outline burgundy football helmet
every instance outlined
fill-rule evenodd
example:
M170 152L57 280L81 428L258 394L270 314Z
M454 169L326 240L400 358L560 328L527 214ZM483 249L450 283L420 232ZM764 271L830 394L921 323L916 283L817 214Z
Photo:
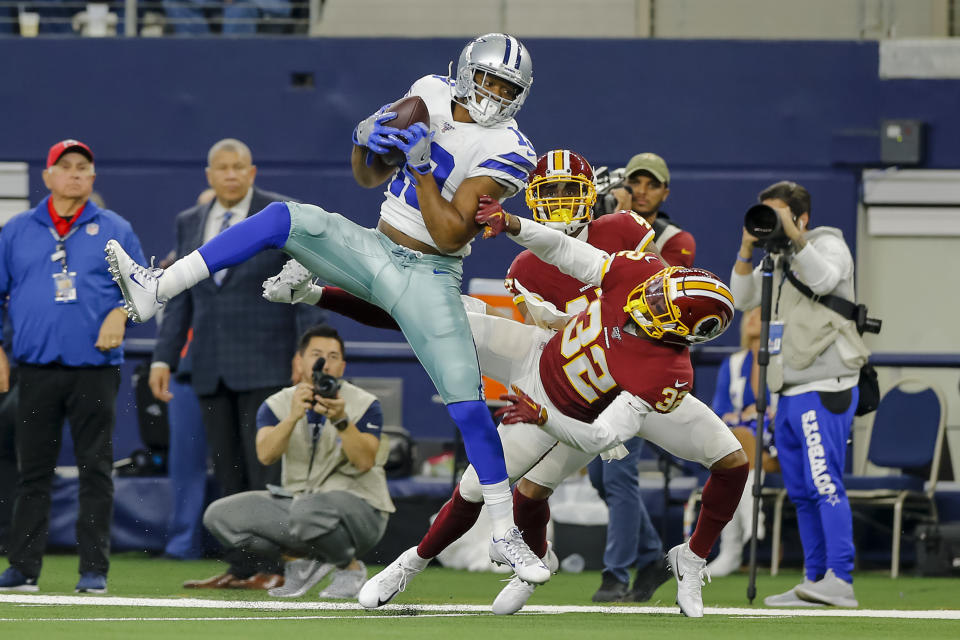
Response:
M529 176L526 192L526 202L533 214L534 220L547 226L569 234L575 233L592 220L592 209L597 197L592 167L584 157L572 151L566 150L552 150L541 156Z
M734 316L734 298L728 287L713 273L701 269L682 267L667 267L656 273L634 289L629 295L624 310L628 312L646 334L655 339L685 346L706 342L719 336L729 327Z

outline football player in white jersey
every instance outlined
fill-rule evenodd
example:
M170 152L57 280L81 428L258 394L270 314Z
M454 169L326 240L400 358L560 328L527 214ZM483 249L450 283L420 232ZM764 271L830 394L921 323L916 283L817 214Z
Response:
M430 128L418 123L402 131L386 125L396 115L382 109L360 122L354 130L351 163L355 180L368 189L388 182L378 228L369 230L317 206L289 202L273 204L228 229L166 270L148 269L132 261L115 241L107 242L107 261L123 292L131 318L142 323L154 315L167 300L216 272L242 262L263 249L280 248L321 278L387 310L394 317L434 383L463 436L468 458L478 473L492 522L491 559L509 565L528 583L546 583L551 572L528 547L513 522L512 499L500 439L482 396L480 371L467 317L461 302L462 259L480 228L474 219L482 194L502 201L520 191L537 158L532 146L513 120L528 95L533 79L531 58L525 47L513 36L495 33L474 38L461 52L454 77L427 76L414 83L408 94L422 97L430 113ZM405 158L400 168L387 165L380 154L399 149Z

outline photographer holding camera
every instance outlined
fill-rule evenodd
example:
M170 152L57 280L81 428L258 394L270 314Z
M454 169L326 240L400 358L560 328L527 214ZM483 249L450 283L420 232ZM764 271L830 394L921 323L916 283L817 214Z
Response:
M796 510L805 563L804 582L784 593L765 598L768 606L858 606L852 583L854 553L851 512L843 484L846 449L859 396L858 384L860 369L870 356L853 320L827 305L836 300L854 307L854 261L839 229L827 227L810 228L810 193L797 183L785 181L774 184L760 192L758 205L749 210L731 279L731 287L738 309L745 310L761 303L761 267L753 268L753 250L760 245L775 256L772 277L768 382L769 390L780 394L774 429L784 482Z
M666 213L659 208L669 195L670 174L665 160L659 155L647 152L634 155L623 170L615 170L598 179L598 203L595 209L595 217L621 210L631 210L641 216L653 227L655 234L654 243L662 258L669 266L693 267L696 245L693 235L677 226Z
M354 599L366 580L366 567L357 558L376 546L385 531L388 515L396 510L389 496L383 466L388 454L387 440L380 437L383 419L379 401L371 394L341 379L346 366L342 339L333 328L321 325L308 330L302 337L294 361L302 381L267 397L257 414L256 454L264 465L282 460L282 486L267 485L267 490L242 492L213 502L204 513L204 524L227 549L226 559L232 565L225 575L225 587L246 588L233 571L262 559L296 558L286 562L283 585L275 585L268 592L275 597L300 597L333 570L333 582L318 595L324 598Z

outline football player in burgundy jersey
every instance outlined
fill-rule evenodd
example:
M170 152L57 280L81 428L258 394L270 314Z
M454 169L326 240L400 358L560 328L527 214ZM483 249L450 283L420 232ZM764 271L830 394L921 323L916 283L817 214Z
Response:
M671 549L667 557L678 583L677 601L684 615L702 617L701 576L708 576L705 559L725 524L731 519L747 476L746 454L719 433L714 417L704 414L668 435L656 428L656 417L693 404L684 400L693 378L686 346L715 338L732 320L732 296L726 286L707 271L675 267L665 269L656 255L624 251L612 256L537 224L508 215L495 201L482 199L477 221L487 225L486 238L507 230L515 241L582 282L600 287L603 293L547 344L538 365L545 396L567 417L590 422L571 432L566 419L552 423L551 411L516 387L512 405L502 412L505 424L534 422L561 441L584 451L598 450L638 433L681 457L700 461L713 471L703 491L710 494L690 541ZM682 453L671 440L681 432L696 444ZM533 587L514 580L497 599L510 590L532 592Z

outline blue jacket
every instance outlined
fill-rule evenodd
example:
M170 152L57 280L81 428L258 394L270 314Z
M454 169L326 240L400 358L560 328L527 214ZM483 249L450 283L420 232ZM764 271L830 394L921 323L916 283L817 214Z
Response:
M104 248L109 239L116 238L135 261L145 263L140 243L128 221L112 211L101 209L89 200L64 243L68 270L76 273L77 302L67 304L56 304L54 274L63 270L60 261L52 261L51 256L56 250L55 228L48 212L48 196L33 209L14 216L0 231L0 299L9 296L7 309L13 328L13 345L3 344L8 356L19 363L38 365L56 363L75 367L118 365L124 360L121 347L103 353L94 347L102 323L109 312L123 303L121 292L107 269Z

